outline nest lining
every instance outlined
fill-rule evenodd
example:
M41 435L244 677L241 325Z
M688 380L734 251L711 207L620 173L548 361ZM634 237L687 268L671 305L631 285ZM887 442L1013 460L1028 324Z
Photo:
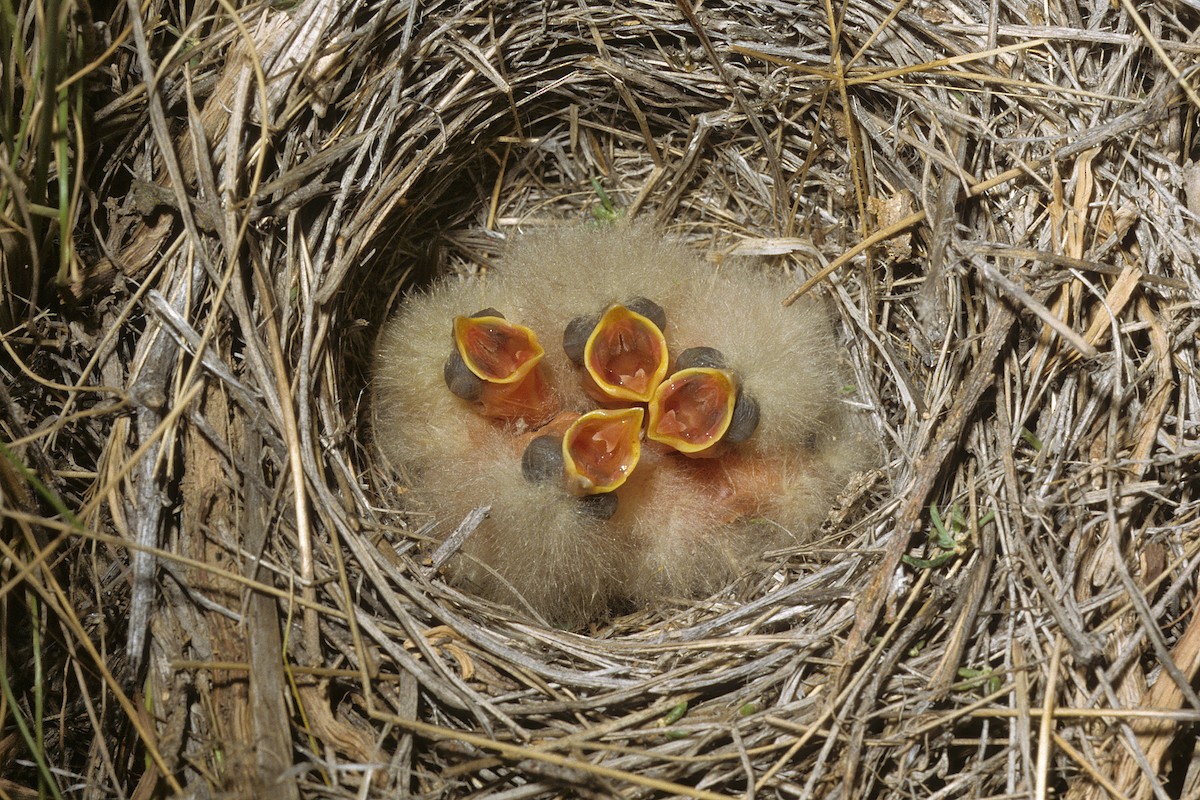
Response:
M187 71L164 26L100 67L117 90L98 114L94 157L110 207L77 236L81 321L50 304L11 340L22 365L4 396L5 437L79 519L70 563L37 579L64 588L83 625L52 605L46 630L103 644L100 662L63 646L59 666L105 667L114 680L71 680L46 687L64 708L99 708L148 681L156 734L148 750L125 713L107 712L94 732L62 727L46 752L103 796L147 780L166 792L209 786L247 793L308 759L312 770L284 782L291 796L356 795L371 763L369 794L681 795L978 796L1050 788L1083 795L1108 781L1130 796L1196 789L1179 721L1194 719L1196 514L1196 199L1187 195L1192 113L1171 72L1196 57L1188 7L1143 9L1161 53L1146 49L1130 10L1066 8L1028 29L1025 7L846 5L837 38L821 8L765 3L694 9L652 1L610 10L555 3L398 6L243 11L254 48L227 16L184 18L165 4L147 10L189 32ZM512 230L612 213L648 220L712 258L764 255L802 280L832 267L817 287L836 308L857 404L885 444L885 463L850 486L817 545L780 553L711 597L626 616L581 635L547 628L451 588L419 558L424 519L404 514L404 485L362 434L372 337L399 293L438 273L488 270ZM173 126L156 127L138 72L139 57L162 60L159 102ZM17 470L5 471L8 520L40 503ZM894 236L845 260L867 235L916 216ZM1038 731L1048 693L1058 708L1050 741ZM28 374L88 387L81 402ZM127 147L116 143L124 106L137 109ZM148 618L149 651L121 655ZM1074 710L1110 708L1111 729ZM267 94L255 94L254 58L269 79ZM133 411L107 407L114 385Z

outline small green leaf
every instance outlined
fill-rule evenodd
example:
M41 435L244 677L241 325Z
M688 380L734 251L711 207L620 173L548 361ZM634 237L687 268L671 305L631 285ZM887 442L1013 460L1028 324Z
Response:
M1001 677L990 668L984 668L980 669L964 667L960 667L957 671L958 677L966 679L955 688L962 690L976 689L986 687L987 694L998 692L1001 686Z
M930 512L934 530L930 536L930 541L942 550L953 551L958 547L958 543L952 531L948 529L939 512L936 503L930 505ZM950 520L953 525L957 506L952 506L950 510Z
M930 510L931 519L935 530L942 536L946 533L945 527L936 503L931 503Z
M612 223L622 216L623 210L617 208L610 197L604 189L597 178L592 178L591 181L593 187L600 200L600 205L592 207L592 213L596 220L602 223Z
M669 726L679 721L686 715L688 708L688 701L682 701L671 708L669 712L660 721L660 726Z
M931 569L940 567L956 557L958 554L953 551L946 551L930 559L921 559L908 555L903 555L901 561L905 564L916 569Z
M957 504L953 504L950 509L950 530L955 533L965 532L967 526L966 520L961 509Z

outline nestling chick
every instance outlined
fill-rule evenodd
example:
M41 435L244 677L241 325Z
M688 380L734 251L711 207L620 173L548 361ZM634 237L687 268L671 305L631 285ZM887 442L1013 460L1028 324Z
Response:
M475 506L490 505L493 511L448 566L450 578L479 595L529 607L553 624L575 626L601 614L615 601L648 603L668 597L686 598L718 588L772 548L805 541L824 517L847 474L867 461L837 397L840 387L833 330L815 300L784 309L779 303L791 288L786 278L741 267L714 267L687 249L638 226L576 227L527 238L514 247L501 270L483 280L444 282L408 299L380 335L373 397L376 441L395 466L410 476L412 501L437 517L445 535Z

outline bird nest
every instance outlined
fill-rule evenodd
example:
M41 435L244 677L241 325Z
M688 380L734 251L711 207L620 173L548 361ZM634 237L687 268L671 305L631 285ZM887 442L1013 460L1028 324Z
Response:
M1200 175L1194 167L1198 14L1191 4L842 3L367 3L308 0L298 7L119 5L107 21L22 6L3 70L60 49L5 107L26 109L31 125L6 124L4 164L3 516L4 695L0 705L0 792L125 796L793 797L1194 796L1200 793L1197 594L1200 403L1197 360ZM447 582L426 545L464 520L427 518L407 507L405 465L385 463L370 436L371 359L378 330L405 294L440 276L502 270L507 242L547 226L620 224L622 218L653 226L719 268L728 258L754 259L830 309L848 379L841 402L871 435L872 465L853 476L820 528L704 597L673 597L569 631L543 625L521 609L480 599ZM743 315L786 315L787 295Z

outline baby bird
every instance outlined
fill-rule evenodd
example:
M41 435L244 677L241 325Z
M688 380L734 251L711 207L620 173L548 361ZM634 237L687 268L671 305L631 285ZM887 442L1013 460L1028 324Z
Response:
M408 298L378 338L373 404L377 446L409 477L412 502L437 517L446 534L473 508L489 504L491 513L448 564L449 578L477 594L530 610L551 624L574 627L600 616L616 603L648 604L671 598L686 599L719 588L771 549L805 541L822 520L848 474L863 465L863 447L837 397L841 387L832 326L815 300L781 307L790 287L788 279L739 265L714 266L643 226L562 228L517 242L500 269L481 280L444 282Z

